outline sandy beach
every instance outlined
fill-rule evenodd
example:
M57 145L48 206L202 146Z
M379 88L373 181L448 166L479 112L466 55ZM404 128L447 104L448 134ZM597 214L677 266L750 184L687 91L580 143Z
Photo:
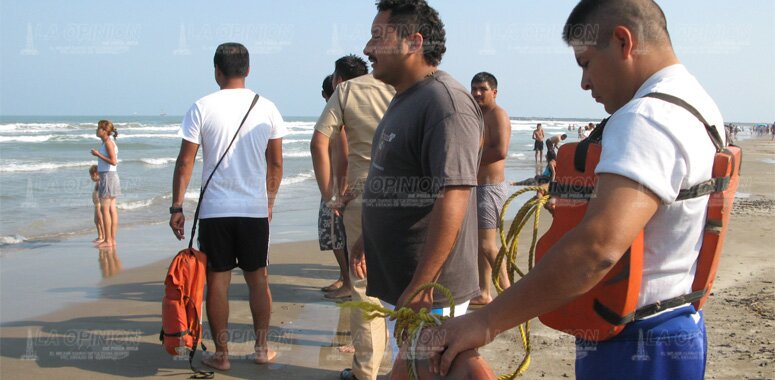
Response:
M93 248L85 236L43 242L26 251L1 256L0 297L0 379L49 378L71 379L151 378L186 379L190 373L187 362L167 355L159 344L160 312L164 275L171 258L184 244L175 240L165 223L121 229L117 250L101 252ZM744 156L741 183L714 291L705 308L709 340L707 379L775 379L775 260L772 256L775 208L775 143L766 138L742 141ZM332 253L319 251L315 242L273 244L270 253L270 281L274 302L268 341L280 353L275 363L261 367L250 360L253 342L246 287L238 271L234 272L230 298L230 318L232 370L217 373L216 378L337 379L340 370L351 365L352 355L340 353L335 347L349 339L348 312L325 300L319 289L336 278L338 271ZM535 319L531 324L533 359L525 379L573 377L574 338L547 328ZM517 343L516 332L510 330L480 351L499 375L515 369L524 352ZM209 330L205 327L205 345L212 347ZM546 216L541 229L549 226ZM198 353L195 364L201 367Z

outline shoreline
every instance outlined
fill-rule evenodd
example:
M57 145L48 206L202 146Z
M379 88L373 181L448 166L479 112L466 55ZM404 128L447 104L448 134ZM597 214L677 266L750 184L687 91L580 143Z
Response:
M175 240L164 223L121 229L115 261L103 256L89 242L91 234L40 243L20 254L0 255L0 377L119 378L188 377L188 363L165 355L158 340L160 325L160 305L166 268L175 253L188 243ZM771 222L775 207L775 145L766 137L740 141L745 153L739 192L748 196L736 199L729 232L713 293L705 309L709 343L707 379L771 378L775 357L775 263L770 251L775 235ZM334 346L348 339L349 312L324 299L318 288L335 279L339 272L331 252L319 252L316 241L271 244L270 253L270 285L274 300L270 331L270 342L280 354L276 363L259 367L246 358L252 349L250 313L246 303L247 289L238 270L234 272L230 303L230 328L235 344L231 345L232 371L217 373L218 378L286 378L335 379L342 368L349 367L353 355L339 353ZM549 329L535 320L531 323L533 358L526 378L573 376L574 345L572 337ZM515 369L523 353L513 331L508 331L480 351L499 375ZM205 322L205 343L210 347L209 328ZM117 261L122 269L116 273Z

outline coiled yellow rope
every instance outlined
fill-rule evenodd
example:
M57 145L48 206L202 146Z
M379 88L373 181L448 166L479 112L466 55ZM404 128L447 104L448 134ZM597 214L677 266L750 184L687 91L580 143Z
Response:
M538 238L538 229L540 210L549 200L549 195L536 195L525 203L520 209L509 227L508 233L504 233L504 220L509 204L521 194L532 191L545 191L543 187L533 186L521 189L510 196L504 204L499 220L498 229L502 245L493 266L493 282L496 289L499 294L505 290L499 285L500 271L496 269L506 260L506 268L510 283L514 283L516 274L522 277L533 268L536 243ZM428 283L417 289L410 299L414 298L418 293L429 288L433 288L443 293L448 300L451 310L450 316L446 317L435 315L425 308L416 313L408 307L402 307L397 310L390 310L382 306L367 302L357 301L350 301L342 303L339 307L345 307L361 309L366 319L370 320L376 318L396 318L396 325L394 336L399 347L408 340L410 347L414 348L420 332L426 325L439 325L445 320L454 316L454 299L450 291L445 287L437 283ZM519 236L524 226L528 221L530 216L534 216L534 224L528 260L528 269L522 272L516 263ZM499 376L498 380L513 379L522 375L529 367L531 360L531 349L529 335L529 322L519 325L521 343L525 350L525 356L516 370L512 373ZM407 361L410 379L417 380L414 359L413 349Z
M364 318L368 320L376 318L392 318L396 319L396 327L394 332L394 336L400 348L407 340L411 348L407 362L407 366L409 371L410 379L415 380L418 378L416 373L414 349L422 328L427 325L436 326L441 325L444 320L454 317L455 309L454 299L449 289L437 283L428 283L418 288L409 299L414 299L417 294L426 289L433 288L441 292L448 300L450 307L450 316L441 316L433 314L430 310L423 308L418 312L406 307L401 307L397 310L391 310L379 305L368 302L360 301L350 301L340 304L340 307L360 308L364 314Z
M532 191L545 191L545 188L536 186L522 188L510 196L504 204L499 220L498 229L501 242L501 246L493 267L493 283L499 295L505 290L499 285L501 272L499 269L505 259L506 271L510 284L514 284L516 275L522 277L534 267L535 249L538 238L538 228L540 217L540 210L549 201L550 195L536 195L526 202L520 209L511 224L507 233L504 233L504 221L507 209L512 201L524 193ZM531 362L531 350L529 330L529 321L518 326L522 345L525 351L525 355L516 370L512 373L499 376L498 380L513 379L525 373ZM520 233L532 215L534 222L532 236L527 263L527 270L521 270L517 264L517 253Z

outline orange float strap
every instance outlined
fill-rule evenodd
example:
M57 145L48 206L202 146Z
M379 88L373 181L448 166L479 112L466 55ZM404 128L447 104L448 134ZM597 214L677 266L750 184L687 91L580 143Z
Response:
M735 193L738 185L742 158L741 148L734 146L725 147L715 127L710 125L695 108L679 98L664 93L651 93L644 96L662 100L679 106L691 113L703 124L716 149L711 179L679 192L678 201L709 195L706 220L691 293L637 308L642 279L644 250L643 231L639 233L625 254L594 288L565 305L538 318L546 325L588 341L602 341L617 335L629 322L649 316L670 308L692 303L696 310L700 310L710 295L729 222ZM602 135L607 119L587 138L579 143L567 143L558 150L556 181L550 184L550 193L556 200L552 225L536 244L536 260L540 261L544 254L566 233L580 223L586 211L588 203L598 181L594 171L600 159Z

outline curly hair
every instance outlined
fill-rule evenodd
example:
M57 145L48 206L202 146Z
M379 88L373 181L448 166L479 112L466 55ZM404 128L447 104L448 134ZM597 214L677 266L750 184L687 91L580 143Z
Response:
M443 55L446 51L446 36L444 25L435 9L429 6L425 0L381 0L376 4L379 12L390 11L389 23L396 27L398 37L403 38L418 32L423 36L423 56L425 61L432 66L439 66Z

